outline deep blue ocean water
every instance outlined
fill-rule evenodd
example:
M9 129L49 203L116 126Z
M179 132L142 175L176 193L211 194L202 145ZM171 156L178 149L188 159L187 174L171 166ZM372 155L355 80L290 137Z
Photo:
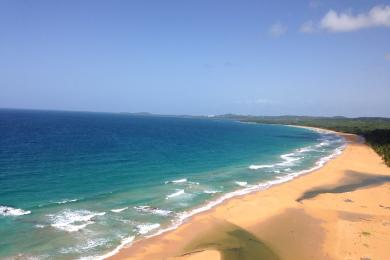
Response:
M342 148L344 141L333 134L286 126L242 123L226 120L174 117L140 116L125 114L11 110L0 110L0 257L21 258L36 257L40 259L61 259L94 258L111 253L120 248L121 244L155 234L160 231L177 226L189 216L215 205L229 197L269 187L321 166Z

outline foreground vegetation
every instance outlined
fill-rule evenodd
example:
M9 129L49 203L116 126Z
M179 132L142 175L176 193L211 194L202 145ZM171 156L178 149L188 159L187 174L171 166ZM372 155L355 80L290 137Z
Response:
M363 136L368 144L383 158L386 164L390 167L390 118L357 118L335 117L315 117L293 116L263 117L231 115L224 115L220 117L248 122L252 122L268 124L274 124L297 125L315 127L338 131L341 132L357 134Z

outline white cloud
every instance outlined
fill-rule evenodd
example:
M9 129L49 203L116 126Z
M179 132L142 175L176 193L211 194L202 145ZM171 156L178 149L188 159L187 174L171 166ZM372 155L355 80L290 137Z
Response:
M269 33L271 36L276 38L281 36L285 34L287 32L288 28L288 27L279 22L277 22L272 25L269 30Z
M310 33L315 32L316 29L314 24L313 21L308 21L304 23L303 23L300 28L300 32L305 33Z
M386 59L384 60L390 61L390 52L388 53L386 53L384 57Z
M373 7L368 13L363 13L355 15L348 13L338 13L333 10L331 10L325 15L321 21L321 27L329 31L336 32L342 32L353 31L365 28L372 27L377 27L381 26L390 27L390 5L382 6L378 5Z

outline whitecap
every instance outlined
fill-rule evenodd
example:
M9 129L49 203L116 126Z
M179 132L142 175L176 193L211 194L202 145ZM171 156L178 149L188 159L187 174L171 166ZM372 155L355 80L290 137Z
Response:
M93 212L86 210L80 210L72 211L67 209L57 215L48 215L53 223L52 222L51 226L68 232L73 232L78 231L84 228L88 225L95 223L92 219L96 217L105 215L105 212Z
M287 153L289 154L284 154L280 156L284 161L284 162L279 163L276 165L283 166L289 166L293 165L293 162L297 161L303 158L299 157L296 157L296 154L292 153Z
M236 184L243 187L247 185L247 182L243 181L235 181Z
M84 251L101 246L105 245L110 242L108 239L103 238L99 238L99 239L92 240L88 240L85 245L80 245L80 249L83 251Z
M297 152L302 153L311 152L309 151L314 151L314 149L310 146L306 147L304 147L297 150Z
M314 146L318 147L329 146L330 144L330 142L329 141L325 141L320 143Z
M109 211L116 213L119 213L129 208L127 207L123 207L125 208L113 209Z
M78 259L80 260L102 260L110 257L113 256L119 252L124 246L128 245L133 241L135 237L133 236L129 236L131 237L126 237L122 238L121 242L116 248L109 252L103 255L99 256L94 256L82 257Z
M5 216L17 216L26 215L31 213L31 211L21 209L17 208L15 208L7 206L0 206L0 215Z
M79 243L75 246L72 247L62 248L59 250L60 253L65 254L73 253L74 254L75 252L80 253L88 252L88 251L97 247L103 246L109 243L111 241L110 240L103 238L99 238L95 239L89 239L83 243ZM87 258L81 258L84 259L89 259Z
M174 183L183 183L187 182L187 179L185 178L181 179L179 179L170 181L166 181L165 184Z
M212 194L219 193L222 191L214 190L204 190L204 193L208 194Z
M248 186L242 189L224 194L214 200L210 201L206 204L192 210L183 212L177 215L177 219L173 222L172 226L162 229L160 229L152 234L145 236L150 237L159 235L165 232L170 231L175 229L179 226L188 218L212 208L228 199L250 193L252 192L266 189L274 185L289 181L299 175L308 173L317 169L323 166L326 162L340 154L345 147L345 140L341 138L343 145L334 150L332 154L323 158L316 162L316 165L312 168L298 172L289 173L285 176L279 176L274 180L248 187ZM123 242L117 247L112 251L102 256L90 258L93 259L104 259L116 254L122 248L133 241L134 237L130 237L128 242ZM314 130L315 131L328 133L328 131Z
M166 199L169 199L173 197L179 196L185 194L185 191L183 190L178 190L177 192L170 194L166 196Z
M195 182L189 181L191 182L187 182L191 185L189 186L194 185L200 185L200 183L199 182Z
M129 244L133 241L135 237L134 236L130 236L122 239L120 245L118 245L115 249L108 253L100 257L94 258L97 259L105 259L114 255L118 253L120 249L124 247L124 246Z
M280 156L283 161L279 163L274 164L258 165L253 164L248 167L248 168L252 170L256 170L266 168L273 168L276 166L292 166L296 160L297 161L302 159L305 157L297 157L297 154L295 153L288 153ZM298 150L298 153L301 153L308 150ZM304 149L310 149L308 148L301 148Z
M142 224L137 226L138 230L139 233L143 235L149 233L151 231L160 227L160 224L156 223L154 224Z
M61 204L67 204L65 203L75 202L79 200L77 199L64 199L64 200L56 202L54 203Z
M183 212L177 215L177 219L173 223L173 225L164 229L159 229L158 231L146 236L147 237L151 237L156 236L168 231L176 229L179 226L188 218L212 208L228 199L238 196L244 195L252 192L266 189L274 185L280 184L288 181L293 179L297 176L308 173L317 169L321 167L328 161L341 153L345 146L344 145L334 150L334 151L331 155L320 159L313 168L308 169L303 171L290 173L285 176L279 176L274 180L269 181L255 185L246 186L242 189L224 194L216 199L211 201L206 204L192 210Z
M276 165L250 165L248 168L252 170L255 170L265 168L271 168L275 166Z

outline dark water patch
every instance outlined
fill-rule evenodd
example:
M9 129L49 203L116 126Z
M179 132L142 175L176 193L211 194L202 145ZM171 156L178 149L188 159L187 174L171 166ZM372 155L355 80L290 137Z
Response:
M308 191L304 192L302 196L301 196L295 201L300 202L307 199L311 199L321 194L330 193L342 193L354 191L358 189L376 186L380 185L384 183L390 182L390 176L378 175L369 174L352 171L348 171L345 175L343 179L338 184L334 186L318 187Z

